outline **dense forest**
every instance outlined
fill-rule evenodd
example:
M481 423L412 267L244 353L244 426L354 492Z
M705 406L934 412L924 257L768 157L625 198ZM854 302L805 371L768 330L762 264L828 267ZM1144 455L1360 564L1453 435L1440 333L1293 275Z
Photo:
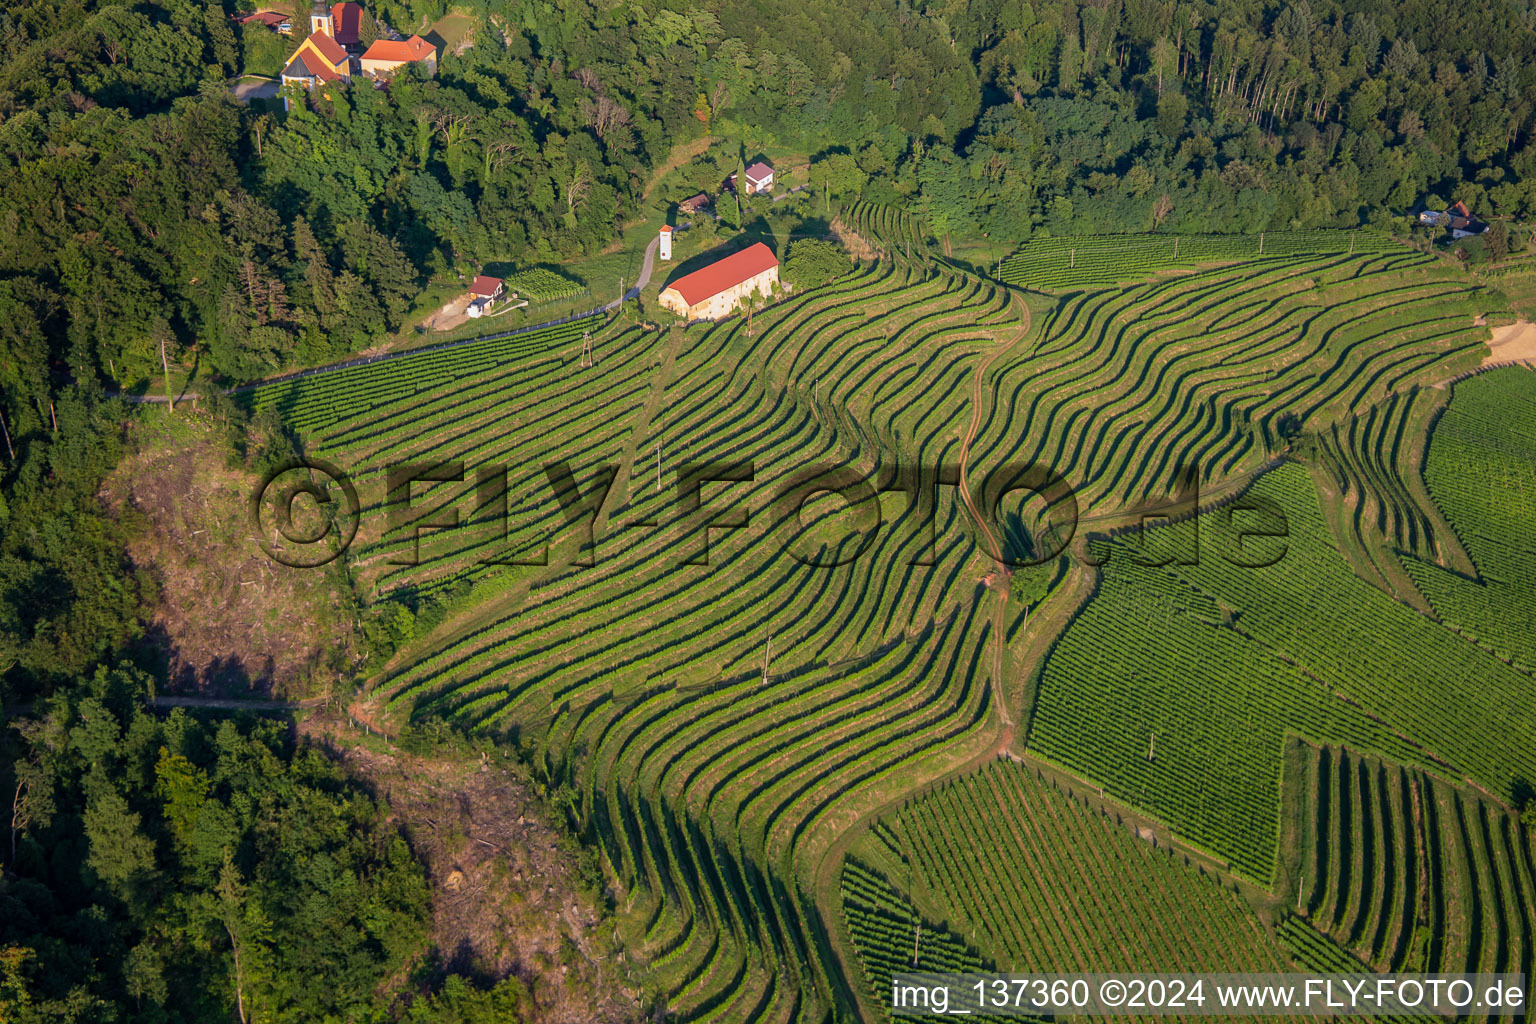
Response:
M251 719L206 725L178 710L160 717L146 707L152 681L132 670L102 670L55 694L43 716L26 720L3 746L16 756L5 779L14 798L0 884L0 1019L15 1024L124 1021L161 1022L218 1020L303 1021L380 1019L401 996L425 988L419 982L386 999L377 995L382 982L409 967L426 979L437 968L411 959L426 938L428 893L424 874L402 837L382 825L382 806L320 751L294 748L282 724ZM439 992L407 1003L398 1018L436 1024L518 1021L527 998L516 978L481 990L452 975Z
M473 0L453 5L477 25L471 48L443 54L436 77L402 73L385 89L333 86L286 112L234 100L229 82L248 70L271 75L290 47L259 25L233 26L234 5L190 0L17 0L0 11L0 666L0 698L54 702L46 730L10 735L0 785L29 801L0 857L0 1020L187 1020L239 998L286 1008L269 1019L355 1019L421 927L421 869L374 825L377 810L330 767L262 725L208 727L144 710L148 682L123 660L155 588L123 555L125 525L102 512L96 493L122 454L125 407L113 394L177 364L230 383L345 355L405 326L421 289L489 261L536 267L599 252L613 241L672 147L709 134L751 153L770 144L808 155L812 183L827 200L900 203L941 240L986 236L1008 249L1033 235L1135 231L1235 232L1369 224L1407 234L1412 210L1459 200L1497 228L1488 243L1500 257L1504 225L1536 217L1536 6L1515 0L1404 3L1115 0L870 0L848 3ZM367 6L380 22L411 31L448 12L447 0L384 0ZM792 272L808 281L826 277L810 247ZM436 999L467 1007L478 998L455 987Z

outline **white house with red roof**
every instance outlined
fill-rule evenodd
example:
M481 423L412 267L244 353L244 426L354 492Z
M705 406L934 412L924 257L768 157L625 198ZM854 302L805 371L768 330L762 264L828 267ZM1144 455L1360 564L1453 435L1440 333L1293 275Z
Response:
M310 35L320 33L330 37L345 48L352 49L360 44L363 10L360 4L348 0L328 6L317 2L309 15Z
M361 45L361 33L364 10L359 3L349 1L338 3L331 6L333 38L346 49L351 50Z
M489 311L505 293L503 279L478 274L473 280L469 289L472 298L466 309L466 314L473 319Z
M690 320L718 319L728 315L756 291L768 297L778 281L778 260L766 245L759 242L672 282L663 289L659 297L660 306Z
M774 173L773 168L764 162L758 161L745 168L745 194L749 195L772 191L774 180ZM733 191L736 187L736 174L732 173L727 181L728 185Z

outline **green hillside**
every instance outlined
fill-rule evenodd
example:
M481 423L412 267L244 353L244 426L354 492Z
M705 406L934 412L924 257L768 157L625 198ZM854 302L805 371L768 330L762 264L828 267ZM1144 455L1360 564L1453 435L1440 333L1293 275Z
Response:
M1490 300L1426 255L1380 246L1219 261L1180 276L1042 300L956 270L928 250L910 217L865 205L849 221L887 252L825 287L790 294L747 319L665 330L599 319L349 372L345 384L279 383L254 395L300 428L306 448L355 474L366 512L351 564L372 602L473 588L447 622L397 656L372 683L373 706L402 722L441 717L466 730L514 737L568 799L572 818L599 847L622 892L620 925L669 1011L686 1020L790 1020L851 999L876 919L842 918L848 847L891 801L1012 745L1065 765L1263 887L1273 884L1281 819L1282 742L1292 731L1472 778L1503 795L1530 758L1533 723L1517 701L1529 680L1366 582L1339 549L1310 474L1285 460L1316 457L1320 474L1383 433L1422 453L1401 423L1427 421L1408 395L1476 365L1487 330L1472 321ZM1249 493L1280 503L1290 524L1285 558L1271 569L1239 569L1216 557L1231 538L1213 528L1201 565L1137 566L1132 539L1115 540L1087 604L1051 648L1016 625L986 554L996 537L974 524L966 503L995 499L1005 466L1034 461L1057 467L1077 489L1083 535L1127 523L1128 508L1175 498L1188 464L1211 497ZM1244 908L1166 858L1146 865L1173 892L1192 884L1213 915L1203 964L1281 955ZM416 486L411 514L421 523L454 506L461 525L410 536L387 518L385 468L420 453L464 463L462 482ZM963 886L949 894L995 962L1045 963L1055 945L964 902ZM1431 553L1442 528L1417 491L1355 529L1360 537L1419 537ZM780 497L810 466L845 467L884 491L809 500L797 518ZM566 517L543 464L566 459L577 496L606 493L588 546L583 516ZM704 513L680 506L676 487L686 462L736 466L704 489ZM1387 495L1404 460L1388 449L1374 456L1379 472L1337 484ZM967 487L935 486L937 467L964 465ZM704 522L730 506L748 511L739 529ZM484 486L507 469L505 498ZM915 488L898 467L925 467Z

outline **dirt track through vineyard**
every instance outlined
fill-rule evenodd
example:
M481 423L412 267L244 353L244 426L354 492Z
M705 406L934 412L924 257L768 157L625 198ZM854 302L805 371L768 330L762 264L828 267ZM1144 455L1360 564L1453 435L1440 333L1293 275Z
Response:
M1031 332L1032 320L1028 306L1016 291L1011 298L1020 311L1020 329L979 362L972 381L972 418L961 443L959 492L963 504L979 529L997 569L1003 591L994 602L991 689L998 714L999 733L987 747L958 766L931 778L916 779L905 789L857 819L832 843L814 873L813 894L831 949L841 968L833 982L843 988L843 996L857 1005L864 1020L882 1019L859 982L858 956L847 933L840 906L840 872L844 859L867 825L941 779L964 776L1010 750L1017 729L1005 706L1003 679L1006 650L1005 626L1007 574L1000 543L973 501L966 475L970 452L983 420L986 374L993 365Z

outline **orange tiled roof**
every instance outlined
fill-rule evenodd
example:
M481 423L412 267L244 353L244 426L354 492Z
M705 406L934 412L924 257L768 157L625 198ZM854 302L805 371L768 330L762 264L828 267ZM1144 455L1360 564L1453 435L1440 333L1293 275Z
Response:
M281 73L283 78L316 78L326 82L338 81L341 76L331 68L321 63L308 60L301 52L295 56Z
M364 9L357 3L348 1L333 4L331 9L334 33L337 42L344 46L356 46L360 40L361 19Z
M252 13L232 15L234 22L242 25L249 22L256 22L274 28L284 22L289 20L289 16L277 11L263 10Z
M406 40L400 41L379 40L372 44L362 55L363 59L401 62L420 61L435 53L435 48L417 35L413 35Z
M771 268L778 266L778 262L772 251L764 244L760 242L672 282L665 288L677 290L687 305L694 306Z
M310 35L307 40L322 57L334 66L344 63L347 59L346 52L337 41L324 33L317 32Z

